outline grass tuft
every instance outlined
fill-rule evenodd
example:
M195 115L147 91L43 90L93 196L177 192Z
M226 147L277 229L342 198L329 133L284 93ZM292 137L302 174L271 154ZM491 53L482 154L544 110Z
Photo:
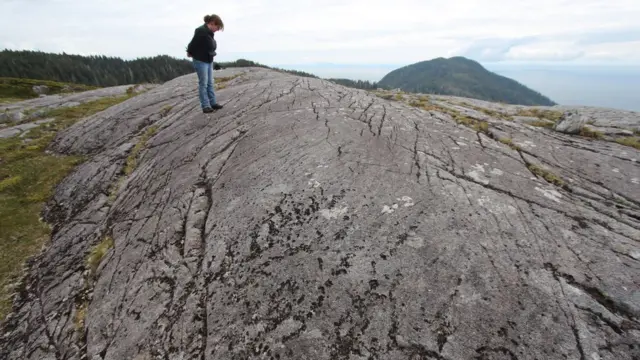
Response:
M126 163L124 170L125 175L130 175L134 171L137 166L137 158L139 154L146 146L148 141L152 136L156 134L157 130L157 126L150 126L143 134L139 141L136 144L127 158Z
M546 181L559 187L564 187L565 183L562 179L548 170L545 169L533 164L528 164L527 167L534 175L544 178Z
M152 136L156 134L158 129L157 126L154 125L147 128L129 154L126 160L123 171L124 175L121 176L110 186L108 200L111 204L116 200L118 192L128 176L133 173L137 167L139 154L146 148L147 142Z
M163 118L167 116L172 109L173 107L170 105L166 105L161 109L160 114L160 116Z
M535 127L552 128L553 128L554 124L554 123L548 121L542 120L536 120L538 121L528 122L527 124Z
M499 111L477 106L475 106L466 102L461 102L461 105L468 108L481 112L495 119L500 119L510 121L514 120L513 119L510 115L505 114Z
M581 136L590 138L595 139L601 139L605 136L602 132L595 130L593 130L585 126L583 126L580 131L579 135Z
M95 275L98 267L110 249L112 249L114 245L114 240L110 237L105 237L100 243L93 247L89 255L86 260L86 266L89 271L90 277L96 276Z
M514 150L519 151L521 150L520 146L519 146L513 142L513 140L509 138L500 138L499 141L504 144L508 146Z
M87 302L83 302L83 303L76 307L76 310L74 318L74 324L76 331L80 331L84 328L86 316L88 311L88 304Z
M489 125L488 122L484 121L476 121L473 127L475 130L480 132L487 133L489 129Z
M628 136L626 137L617 138L615 141L620 144L623 145L635 148L636 149L640 150L640 137Z
M384 93L376 92L375 95L383 99L387 100L391 100L393 97L393 95L388 93Z
M245 73L239 73L231 76L217 78L216 77L214 86L215 90L220 90L226 88L228 84L227 83L232 80L244 74Z
M489 125L487 121L478 120L467 116L458 114L454 114L453 116L456 122L460 124L464 125L478 132L482 132L488 135L489 133Z
M96 87L78 84L66 83L51 81L31 79L15 78L2 77L0 80L0 102L5 103L19 101L32 98L36 98L40 95L33 91L33 87L44 85L48 87L48 91L47 94L57 94L96 89L98 88Z
M564 115L563 111L550 110L546 110L534 108L526 108L522 109L519 109L516 115L526 117L536 117L542 119L546 119L555 122L559 121Z

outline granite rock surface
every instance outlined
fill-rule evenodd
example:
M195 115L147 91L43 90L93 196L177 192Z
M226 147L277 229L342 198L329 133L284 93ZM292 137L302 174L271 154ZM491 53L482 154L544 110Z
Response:
M14 301L14 309L0 331L0 359L82 359L99 360L134 359L585 359L628 360L640 358L640 150L613 142L585 138L519 122L499 114L518 112L505 105L430 96L428 110L317 79L298 77L266 69L244 68L215 72L227 81L217 95L224 109L204 115L198 105L195 75L182 76L81 121L57 136L50 151L89 157L57 189L43 216L54 227L50 245L34 259ZM625 126L636 126L638 119L626 113ZM95 263L95 248L107 249ZM481 120L488 128L466 126ZM595 119L609 126L616 121Z

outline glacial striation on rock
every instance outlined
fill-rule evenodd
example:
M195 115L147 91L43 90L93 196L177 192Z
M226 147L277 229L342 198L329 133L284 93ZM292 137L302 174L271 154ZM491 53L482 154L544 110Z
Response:
M59 185L43 216L54 227L50 245L32 261L0 336L0 359L448 359L636 359L640 357L640 150L614 142L567 134L512 119L522 108L449 97L423 96L413 106L318 79L303 78L257 67L217 71L225 80L217 94L225 108L207 116L198 107L195 75L182 76L90 117L59 134L50 150L61 153L87 155L88 159Z

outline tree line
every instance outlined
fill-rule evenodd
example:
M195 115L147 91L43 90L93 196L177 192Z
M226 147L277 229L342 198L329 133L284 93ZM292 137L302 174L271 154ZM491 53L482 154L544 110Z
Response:
M343 86L360 89L370 90L374 90L380 88L387 88L385 87L381 86L376 82L367 81L359 80L354 80L342 78L330 78L326 80L328 80Z
M163 55L151 57L143 57L132 60L124 60L118 57L69 55L65 53L59 54L25 50L18 51L10 50L2 50L0 54L0 77L23 78L54 81L104 87L140 83L161 83L194 72L191 61ZM299 76L318 78L314 75L306 72L272 67L248 60L241 59L231 62L216 62L221 68L256 66L288 73Z
M112 86L139 83L161 83L194 71L189 61L162 55L151 57L144 57L133 60L124 60L118 57L100 56L84 56L78 55L47 53L39 51L21 51L5 50L0 53L0 77L23 78L81 84L92 86Z
M118 57L114 57L98 55L86 56L79 55L48 53L40 51L20 50L2 50L0 54L0 77L7 78L18 78L53 81L102 87L143 83L162 83L194 71L190 60L176 58L165 55L160 55L152 57L143 57L132 60L124 60ZM246 67L260 67L304 77L319 78L316 75L302 71L273 67L245 59L239 59L231 62L215 62L221 68ZM326 79L335 83L350 87L362 89L374 89L378 87L377 83L367 81L343 79Z

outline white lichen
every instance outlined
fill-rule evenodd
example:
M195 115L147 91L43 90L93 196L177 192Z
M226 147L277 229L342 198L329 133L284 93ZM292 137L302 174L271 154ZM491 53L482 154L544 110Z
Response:
M479 164L475 164L472 168L475 169L468 173L468 176L472 178L474 180L485 185L489 184L489 180L484 176L485 170L483 166Z
M551 189L544 189L537 187L536 186L535 190L542 193L542 195L554 201L559 202L562 197L562 193L561 195L558 191Z
M342 208L324 209L320 210L321 215L327 219L329 220L332 219L337 219L337 218L346 214L348 209L346 206Z
M400 198L395 199L398 201L401 201L405 203L404 206L404 207L408 207L416 205L415 204L412 198L408 196L404 196Z
M396 209L398 209L398 205L397 204L393 204L391 207L387 205L384 205L382 211L382 213L391 214L391 213L395 212Z

